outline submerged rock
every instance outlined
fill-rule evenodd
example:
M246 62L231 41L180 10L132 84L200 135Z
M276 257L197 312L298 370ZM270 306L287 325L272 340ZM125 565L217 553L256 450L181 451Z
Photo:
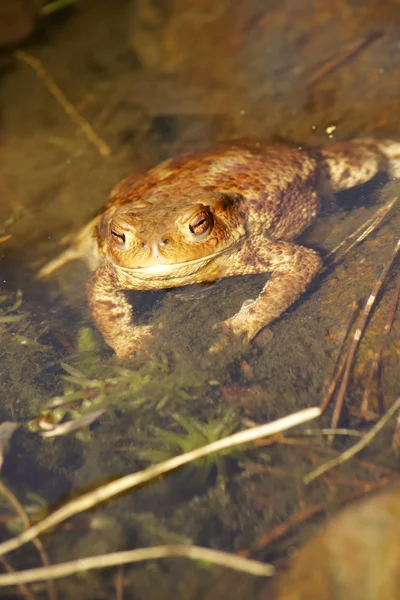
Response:
M398 600L400 596L400 486L353 505L332 520L326 527L301 549L295 558L289 571L278 584L278 593L274 597L278 600Z
M0 46L14 45L22 41L29 36L35 27L37 11L40 3L35 0L2 0L0 3Z

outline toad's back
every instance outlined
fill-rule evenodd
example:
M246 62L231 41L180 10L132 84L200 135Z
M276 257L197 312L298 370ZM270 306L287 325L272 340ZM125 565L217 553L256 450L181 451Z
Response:
M273 239L293 239L316 217L319 207L316 184L318 163L311 153L298 148L283 146L263 146L240 143L236 145L228 145L194 154L187 154L167 160L149 171L143 176L132 175L120 183L114 190L107 207L108 208L130 203L135 207L135 203L157 205L161 203L182 205L186 200L192 200L198 194L206 192L218 192L237 193L243 198L240 208L244 214L247 227L255 234L263 232Z

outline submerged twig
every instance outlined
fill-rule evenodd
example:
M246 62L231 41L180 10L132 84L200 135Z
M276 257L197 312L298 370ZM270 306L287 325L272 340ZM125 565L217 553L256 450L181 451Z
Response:
M357 301L353 301L350 311L349 317L346 321L346 325L342 331L337 358L335 363L330 385L326 393L320 406L321 412L325 411L335 391L337 384L341 377L346 363L346 353L341 357L342 350L348 335L358 307Z
M400 414L399 414L396 420L395 429L392 438L391 446L394 453L397 455L399 454L400 444Z
M36 600L36 596L33 591L30 590L25 584L18 581L16 584L21 595L22 596L29 600ZM17 576L14 569L13 568L4 557L0 557L0 561L7 572L8 573L12 573Z
M45 567L4 574L0 574L0 587L50 579L55 579L94 569L102 568L136 562L173 557L185 557L194 560L206 561L210 563L257 576L271 576L275 574L275 569L273 565L235 555L221 551L198 546L174 545L165 545L118 552L85 558Z
M343 240L332 250L325 256L325 262L327 262L327 268L331 267L339 262L357 245L366 239L366 237L372 233L382 222L386 216L399 200L399 196L396 196L388 201L376 211L374 215ZM341 249L346 243L355 238L357 238L346 249L340 257L330 262L329 259Z
M24 529L27 530L30 528L30 521L25 510L17 498L9 488L5 485L3 481L0 481L0 492L13 508L22 521ZM33 536L32 541L38 552L44 566L48 567L50 563L45 549L41 540L35 536ZM47 583L48 595L50 600L57 600L57 596L56 589L53 582L49 581Z
M111 149L96 133L87 120L78 113L76 109L56 83L50 73L46 70L38 59L20 50L16 50L13 55L19 60L30 66L34 70L36 74L43 82L48 91L50 92L68 116L72 122L76 124L82 132L92 144L96 146L100 154L105 157L111 155Z
M394 249L389 259L383 269L380 276L376 282L360 316L358 321L356 330L348 352L343 375L331 421L331 428L337 428L350 376L351 369L355 354L364 331L370 314L380 290L387 276L390 269L400 250L400 240L398 240Z
M308 484L329 470L344 463L366 447L379 432L387 423L391 418L400 408L400 396L383 416L370 430L364 437L347 450L337 457L325 463L304 477L304 484Z
M382 475L387 476L390 478L394 479L398 478L398 473L394 470L388 468L359 458L355 458L353 462L356 466L365 469L374 474L374 477ZM330 447L313 444L308 445L308 449L316 453L323 454L328 454L334 456L335 458L340 455L340 452ZM299 451L305 450L305 447L299 447Z
M354 429L342 428L335 429L329 428L321 428L323 429L312 431L314 430L307 430L303 431L301 435L304 436L332 435L333 434L336 435L350 436L357 437L361 437L362 433L359 431Z
M360 413L362 418L366 417L369 413L369 399L373 381L377 374L383 351L387 338L391 330L396 312L400 291L400 278L399 276L395 291L386 322L380 344L374 355L372 363L363 396L363 399L360 408Z
M54 13L71 5L75 3L78 0L54 0L53 2L45 4L40 8L39 12L40 16L44 17Z
M351 42L341 49L337 55L326 62L309 78L308 83L309 85L313 85L322 78L336 70L351 58L355 57L359 52L381 37L383 33L377 32L373 32L366 36Z
M333 500L328 501L305 508L296 513L283 522L274 527L268 532L257 537L250 549L243 550L240 554L246 556L257 551L264 550L273 542L281 538L298 526L302 524L318 514L327 511ZM390 477L386 477L376 482L369 482L367 489L358 490L339 498L336 502L341 505L376 491L389 485L394 479Z
M247 443L268 435L272 435L318 417L321 413L318 407L303 410L272 422L239 432L191 451L174 457L136 473L133 473L106 484L71 501L49 515L41 521L15 537L0 544L0 556L21 546L35 538L36 536L62 522L74 515L89 509L113 497L191 462L215 452Z
M9 442L13 435L20 425L19 423L7 421L0 424L0 473L2 468L4 460L4 455ZM1 487L0 490L1 493Z
M115 577L115 580L116 600L123 600L124 598L124 568L121 564L120 566Z

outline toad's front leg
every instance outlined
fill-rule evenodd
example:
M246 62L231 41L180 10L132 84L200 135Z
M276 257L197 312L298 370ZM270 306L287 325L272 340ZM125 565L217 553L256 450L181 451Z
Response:
M149 335L150 326L135 326L133 322L133 309L131 304L127 299L121 286L113 271L105 264L96 270L88 282L87 287L88 302L95 325L102 334L106 342L115 352L120 357L130 355L141 349Z
M245 302L239 312L222 323L224 329L228 328L233 335L246 343L250 342L258 332L289 308L305 290L322 265L321 257L314 251L288 242L274 241L269 240L256 250L251 258L251 265L245 264L246 273L271 272L271 276L259 295L255 300L249 300ZM212 350L218 349L218 342ZM247 252L247 263L249 263L249 257ZM246 261L246 255L242 258Z

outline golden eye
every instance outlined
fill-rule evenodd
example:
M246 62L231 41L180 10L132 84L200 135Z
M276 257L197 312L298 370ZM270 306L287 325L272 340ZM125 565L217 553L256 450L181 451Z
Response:
M191 233L197 236L204 234L209 231L211 224L211 219L208 213L203 211L194 217L191 221L189 225L189 230L190 228Z
M111 230L111 234L113 238L117 245L122 246L125 244L126 238L125 234L115 227L114 226Z

